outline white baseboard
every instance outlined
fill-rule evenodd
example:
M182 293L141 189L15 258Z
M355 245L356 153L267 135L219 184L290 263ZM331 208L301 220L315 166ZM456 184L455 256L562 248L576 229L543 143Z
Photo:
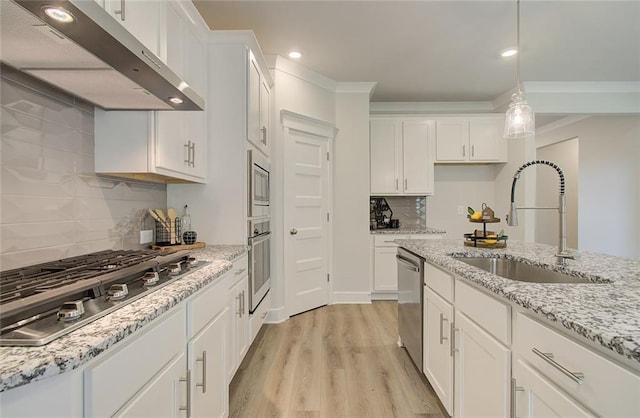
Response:
M330 304L371 304L371 292L332 292Z
M371 300L397 300L398 298L397 292L372 292L371 295Z
M264 323L272 324L276 324L281 323L289 319L289 317L286 313L285 307L283 306L278 308L272 308L265 319Z

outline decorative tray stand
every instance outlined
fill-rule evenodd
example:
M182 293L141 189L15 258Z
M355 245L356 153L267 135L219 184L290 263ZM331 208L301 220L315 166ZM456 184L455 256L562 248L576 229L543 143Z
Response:
M465 239L464 244L465 246L469 246L481 248L505 248L508 237L507 235L497 236L496 231L487 231L487 223L498 223L502 220L494 216L494 211L485 204L483 203L482 218L476 220L469 218L469 221L473 223L483 223L483 230L476 230L473 232L464 234ZM492 238L488 236L492 234Z

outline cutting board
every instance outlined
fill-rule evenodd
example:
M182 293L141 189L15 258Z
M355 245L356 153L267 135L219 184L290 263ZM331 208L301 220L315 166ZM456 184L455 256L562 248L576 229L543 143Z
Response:
M156 245L152 245L150 249L170 252L177 251L195 249L203 248L206 247L206 243L202 242L195 242L197 243L186 245L188 244L180 245L160 246Z

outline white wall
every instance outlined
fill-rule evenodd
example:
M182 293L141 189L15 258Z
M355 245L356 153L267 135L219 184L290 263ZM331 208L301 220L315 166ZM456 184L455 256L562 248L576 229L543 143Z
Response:
M579 160L579 177L578 246L580 250L591 251L640 259L640 116L593 116L570 124L544 130L536 135L536 142L538 147L575 137L580 137Z
M336 93L336 126L338 130L335 142L333 164L333 229L334 233L333 248L333 277L332 286L334 302L365 302L370 300L370 276L371 272L369 220L369 91L362 93Z
M277 321L286 319L284 278L284 223L283 219L284 201L283 186L284 182L283 171L284 166L283 161L284 151L282 125L280 115L282 110L288 111L335 124L335 82L331 81L281 57L267 57L268 65L275 83L272 93L274 99L271 125L273 129L271 163L272 194L271 198L272 206L271 216L272 226L272 251L275 255L272 259L272 312L270 316L270 320Z

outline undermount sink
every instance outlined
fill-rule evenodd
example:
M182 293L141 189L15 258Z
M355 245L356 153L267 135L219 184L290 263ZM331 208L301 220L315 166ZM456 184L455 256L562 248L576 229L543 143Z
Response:
M515 260L495 257L459 257L458 260L502 277L512 280L524 282L543 283L595 283L594 281L579 277L572 276L558 272L520 262Z

